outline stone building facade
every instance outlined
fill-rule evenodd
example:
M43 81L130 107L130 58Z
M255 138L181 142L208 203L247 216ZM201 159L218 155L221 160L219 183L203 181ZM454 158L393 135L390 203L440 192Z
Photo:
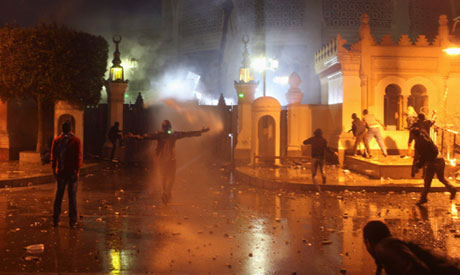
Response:
M193 71L201 76L201 82L205 93L218 97L222 93L227 97L234 97L233 80L238 69L242 50L240 41L243 35L249 35L252 56L264 55L278 59L280 63L279 70L267 74L267 94L276 98L283 105L288 104L284 95L288 83L281 84L275 81L276 77L286 79L293 71L297 72L302 80L301 89L305 92L303 103L321 103L320 83L315 73L314 60L315 51L339 34L351 45L360 39L359 35L360 17L362 13L368 13L372 36L379 41L386 33L396 40L405 33L412 38L423 32L431 42L436 32L436 19L439 14L446 13L452 18L460 11L460 5L450 0L433 1L429 0L289 0L285 1L271 0L163 0L162 5L162 39L165 45L164 50L168 60L167 65L176 64ZM256 97L261 96L262 85L260 85ZM256 74L256 80L261 80L261 74Z
M456 56L450 56L442 51L450 45L448 19L446 15L440 15L436 37L431 43L424 34L413 40L407 35L402 35L396 42L388 35L384 36L378 41L371 33L368 15L364 14L361 20L360 33L360 41L354 44L349 48L344 47L346 41L339 35L315 54L315 68L321 82L321 93L322 103L327 104L332 102L337 103L340 108L341 125L336 125L337 129L329 129L329 133L339 134L337 148L343 152L351 147L353 139L352 135L345 132L350 128L352 112L360 115L363 109L367 109L384 123L383 136L386 145L391 153L401 153L407 149L408 134L405 113L408 106L412 106L417 113L424 113L429 119L436 114L438 126L453 127L454 118L460 115L456 106L460 93L458 89L460 82L460 58ZM377 145L374 140L371 144L371 149L377 150Z

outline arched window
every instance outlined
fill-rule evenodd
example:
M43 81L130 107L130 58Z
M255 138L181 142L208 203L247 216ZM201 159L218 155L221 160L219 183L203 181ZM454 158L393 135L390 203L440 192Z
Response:
M401 89L398 85L394 84L390 84L385 88L384 103L384 123L390 131L393 127L393 130L397 130L401 129L402 125L401 124L402 102Z
M421 113L421 112L427 115L428 115L428 100L427 91L425 87L423 85L417 84L418 85L414 85L411 89L411 94L408 98L407 106L412 106L417 113Z

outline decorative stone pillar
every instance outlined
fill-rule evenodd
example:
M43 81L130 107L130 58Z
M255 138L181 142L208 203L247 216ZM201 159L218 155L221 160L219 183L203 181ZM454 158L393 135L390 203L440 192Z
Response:
M254 100L254 94L256 89L258 85L258 82L251 81L250 83L238 82L235 81L235 88L237 92L238 96L238 131L237 142L235 147L234 156L235 160L249 160L250 158L251 145L252 107L252 103Z
M370 66L371 61L370 54L370 46L374 44L373 38L370 31L369 20L369 16L365 13L361 17L360 36L361 64L360 65L361 91L361 109L368 109L370 105L373 105L373 98L371 98L373 95L369 93L369 77L371 69Z
M251 143L251 163L254 164L260 162L260 159L255 159L254 156L265 157L275 157L273 162L276 166L280 164L280 135L281 137L280 130L281 105L275 98L268 96L260 97L253 102L252 111L252 119L251 132L252 136Z
M0 161L8 161L10 157L9 152L10 148L9 143L9 137L7 129L7 102L0 101Z
M123 112L124 96L128 86L128 82L118 82L106 81L105 84L108 96L108 110L107 108L108 116L107 123L108 129L113 126L115 122L119 122L119 129L122 130L123 128Z
M287 102L288 100L287 113L288 118L287 123L287 152L288 156L300 156L302 151L302 142L307 138L309 121L308 113L305 107L301 105L303 94L299 88L301 80L297 73L294 72L290 75L289 80L290 88L286 94Z

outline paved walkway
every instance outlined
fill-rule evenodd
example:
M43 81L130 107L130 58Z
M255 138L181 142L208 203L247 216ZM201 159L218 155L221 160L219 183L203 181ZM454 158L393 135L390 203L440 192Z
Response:
M45 165L34 163L19 163L19 161L9 161L7 162L0 162L0 188L11 187L19 187L30 186L38 184L48 183L54 181L54 178L50 164ZM91 173L105 165L106 165L110 162L94 162L88 163L84 162L80 172L80 176Z
M389 178L371 179L365 176L354 173L334 165L326 167L327 182L319 186L322 191L342 191L346 190L353 191L359 191L363 190L372 192L376 191L389 192L387 191L402 192L420 192L423 188L423 179L393 179ZM240 166L235 169L235 175L237 180L249 185L271 189L281 189L295 191L318 190L318 186L314 185L312 181L310 169L291 167L268 168L260 167L253 168L252 166ZM438 192L445 192L446 190L443 184L435 178L432 183L431 191ZM460 177L457 182L452 176L447 179L460 191ZM319 173L316 176L317 182L321 183L321 177Z
M236 180L249 185L270 189L281 189L295 191L318 190L318 186L314 185L311 178L311 173L308 168L290 167L268 168L264 167L240 166L235 169L235 174ZM378 180L368 178L368 177L354 173L348 170L333 165L326 167L327 184L320 184L320 190L327 191L342 191L346 190L353 191L379 191L386 192L390 191L399 192L420 192L423 188L423 179L400 179L382 178ZM21 187L30 186L47 183L54 181L50 165L32 164L20 164L18 161L0 162L0 188L11 187ZM106 161L104 162L98 162L84 163L81 172L81 176L87 175L113 163ZM444 185L434 178L432 185L431 191L436 192L446 192ZM460 180L450 177L449 181L460 191ZM319 173L317 175L317 182L321 183L321 179Z

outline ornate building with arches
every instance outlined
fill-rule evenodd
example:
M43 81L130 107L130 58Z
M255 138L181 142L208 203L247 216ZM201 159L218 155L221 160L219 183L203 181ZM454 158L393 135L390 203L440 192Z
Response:
M287 104L284 94L287 85L286 81L281 85L273 79L289 76L295 70L303 81L300 87L305 93L302 103L317 104L324 98L320 93L320 83L315 72L314 59L315 52L339 33L348 43L344 46L350 46L360 39L359 31L361 13L368 13L373 38L380 40L386 33L395 41L403 34L407 34L411 38L416 38L418 34L426 34L429 41L433 40L437 32L436 27L437 16L444 13L453 19L460 11L460 5L452 0L324 0L317 1L305 0L162 0L162 39L164 46L163 56L166 64L188 69L201 76L200 82L206 94L214 95L216 99L223 93L225 97L235 97L233 91L233 80L238 69L241 50L241 36L249 35L252 57L263 55L279 60L279 70L267 73L267 94L276 98L283 105ZM261 84L256 91L256 97L261 96ZM256 80L262 79L261 74L256 74Z
M378 43L371 34L368 15L364 14L361 19L360 34L360 40L349 48L345 48L346 41L339 35L315 54L315 68L321 82L322 103L338 101L340 110L341 125L335 125L340 129L329 129L329 133L340 133L338 140L338 148L342 153L351 147L353 139L352 135L345 132L350 126L352 112L360 115L363 109L367 109L383 122L385 127L383 133L384 141L390 152L397 153L407 150L408 134L405 115L408 106L412 106L417 113L423 113L429 118L436 113L438 125L449 126L458 114L457 102L460 97L460 59L455 56L450 56L442 51L450 45L449 36L448 20L446 15L440 15L439 20L438 31L434 40L430 43L425 35L419 35L415 40L411 40L407 35L402 35L396 43L389 35L384 36ZM371 144L371 150L378 148L374 140Z

